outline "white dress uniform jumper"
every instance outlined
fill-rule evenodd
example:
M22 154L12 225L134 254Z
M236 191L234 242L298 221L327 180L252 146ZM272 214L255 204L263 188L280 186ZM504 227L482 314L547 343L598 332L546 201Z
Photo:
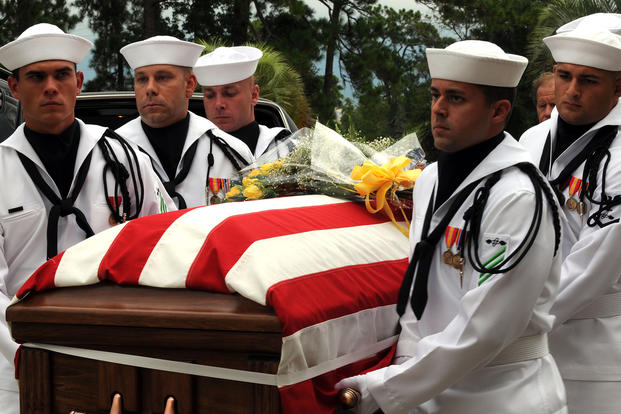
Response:
M559 114L555 108L549 120L526 131L520 141L530 152L534 160L541 165L542 155L548 162L541 167L547 170L547 178L561 187L563 209L567 217L562 246L563 262L560 294L552 310L556 318L556 328L551 337L551 349L564 379L568 384L568 400L573 400L570 390L577 392L590 388L588 395L581 395L580 400L588 407L595 407L607 400L608 406L619 407L619 394L621 387L621 259L617 251L621 241L621 138L619 130L621 123L621 105L617 104L608 115L593 126L573 143L554 161L547 155L554 146ZM608 138L608 145L598 152L595 144ZM594 166L592 152L604 153L598 163ZM584 154L578 165L570 165L580 154ZM558 179L569 165L568 177ZM611 386L618 392L611 392Z
M603 106L610 103L611 110L593 125L573 125L560 118L565 109L562 105L554 109L549 120L526 131L520 140L527 148L535 161L556 189L568 221L564 229L562 270L559 296L551 311L556 316L555 328L551 336L551 349L566 385L568 406L571 413L591 412L601 414L620 413L621 377L621 256L617 251L621 243L621 144L619 129L621 122L621 106L613 83L610 90L600 97ZM557 34L543 39L555 61L571 69L575 65L609 72L612 79L621 69L621 14L598 13L578 19L559 28ZM589 104L579 94L575 94L581 107ZM568 117L572 116L570 107Z
M247 146L241 141L219 129L209 120L189 112L190 116L189 126L181 156L175 177L168 177L141 124L140 118L136 118L115 131L141 148L151 159L155 170L180 208L188 208L210 204L214 196L222 198L227 189L227 182L242 168L253 162L254 158Z
M553 317L548 313L555 297L559 280L560 255L555 255L555 236L549 197L543 195L522 170L514 165L518 163L530 164L527 152L506 133L504 140L475 168L446 201L430 215L437 179L436 163L428 166L418 179L414 191L414 212L411 235L412 251L416 250L426 226L431 232L446 217L452 204L459 207L440 230L443 236L439 242L430 246L428 280L420 282L425 273L408 271L413 279L413 294L407 289L401 292L409 300L401 301L401 329L395 359L398 364L366 374L366 384L370 393L386 413L550 413L566 413L564 387L553 359L547 352L547 333L552 329ZM482 211L470 210L492 174L504 170L489 190L489 195ZM480 214L480 228L467 228L464 217ZM477 246L478 268L473 267L471 251ZM541 226L535 233L531 226L539 213ZM497 267L510 268L503 273L494 273ZM458 262L447 261L448 255L458 258ZM428 297L420 300L421 287Z
M25 137L23 124L6 140L0 144L0 175L5 183L1 186L0 209L0 299L3 314L12 298L30 275L51 256L83 240L89 236L131 218L159 213L176 207L166 194L151 168L147 157L134 148L129 152L117 140L103 137L106 128L94 125L88 125L78 120L80 131L80 139L75 163L73 183L68 197L61 201L57 186L46 171L42 162ZM0 389L13 389L17 392L14 376L13 359L18 345L9 339L6 323L2 323L1 348L4 357L0 359ZM126 190L119 191L119 181L113 170L117 169L122 164L129 175L124 176ZM44 183L38 183L26 169L24 160L32 166Z

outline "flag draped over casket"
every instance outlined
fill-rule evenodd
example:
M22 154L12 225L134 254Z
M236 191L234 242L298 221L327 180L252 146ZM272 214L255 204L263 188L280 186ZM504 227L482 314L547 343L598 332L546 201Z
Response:
M307 195L201 207L156 215L135 220L100 233L68 249L40 267L18 292L17 299L33 292L59 287L94 284L105 279L120 284L131 284L170 288L188 288L227 293L235 292L259 303L273 307L282 324L283 344L277 378L284 412L332 413L337 404L333 386L340 379L389 362L397 319L394 303L407 263L408 241L386 217L369 214L362 205L320 195Z

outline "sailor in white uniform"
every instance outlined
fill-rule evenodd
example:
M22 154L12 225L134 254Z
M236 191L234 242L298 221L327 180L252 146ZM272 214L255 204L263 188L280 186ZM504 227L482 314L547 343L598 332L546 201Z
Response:
M84 123L73 116L76 97L81 91L84 75L75 68L92 46L91 42L81 37L63 33L58 27L50 24L38 24L27 29L14 41L0 48L0 62L14 73L8 80L11 93L20 100L25 121L0 145L0 302L3 317L0 326L0 411L5 414L19 413L17 382L14 378L13 360L18 345L11 340L4 315L9 302L31 274L49 258L92 235L127 220L176 208L152 170L146 156L107 128Z
M154 168L179 208L188 208L208 204L223 198L228 189L231 177L254 160L252 153L243 142L217 128L214 123L189 111L189 100L197 84L196 78L192 72L192 67L203 49L200 45L167 36L156 36L122 47L121 52L134 72L134 87L136 102L140 116L117 129L118 133L141 148L151 159Z
M621 123L621 14L594 14L571 22L557 30L557 34L543 39L555 60L555 108L550 119L526 131L519 141L531 152L534 160L556 189L568 219L567 225L563 230L561 288L556 302L551 311L556 316L555 329L550 338L551 351L557 362L566 386L569 413L621 413L621 255L618 250L621 243L621 138L619 130Z
M531 161L529 155L504 129L515 94L515 89L527 64L527 58L506 53L493 43L467 40L455 43L444 49L426 49L431 79L431 121L435 147L440 150L439 160L424 169L414 187L414 213L410 237L413 254L400 291L397 309L400 316L400 332L393 365L340 381L336 388L350 387L361 392L357 412L412 413L478 414L483 413L566 413L564 387L555 363L547 348L547 333L551 330L553 319L549 312L557 292L560 269L560 216L553 192Z
M292 133L283 127L269 127L257 123L255 119L254 108L258 101L260 88L254 81L254 74L262 54L259 49L247 46L237 46L235 47L220 47L211 52L199 58L194 67L194 72L203 91L203 101L207 118L213 122L221 129L245 142L255 158L260 156L275 146L283 139ZM286 156L286 150L282 153L277 156Z

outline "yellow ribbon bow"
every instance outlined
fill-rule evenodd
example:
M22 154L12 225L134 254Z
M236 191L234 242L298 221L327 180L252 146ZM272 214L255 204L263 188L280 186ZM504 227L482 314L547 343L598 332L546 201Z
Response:
M392 212L389 205L386 201L388 191L391 199L397 198L395 192L399 189L408 189L413 187L414 183L422 170L418 169L410 170L403 170L409 165L411 161L408 157L400 156L395 158L391 158L389 162L379 166L368 160L361 166L355 166L352 171L350 176L353 180L360 181L354 185L355 190L361 195L365 197L365 206L370 213L376 213L383 209L393 223L404 235L408 236L409 232L397 223ZM373 208L370 203L370 196L375 195L376 204L376 208ZM409 223L402 209L401 211L409 229Z

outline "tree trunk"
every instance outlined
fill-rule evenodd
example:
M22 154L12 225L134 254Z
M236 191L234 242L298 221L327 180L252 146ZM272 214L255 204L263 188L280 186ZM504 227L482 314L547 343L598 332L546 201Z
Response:
M326 44L326 59L324 75L324 81L322 91L324 97L326 98L324 107L320 109L320 117L324 123L325 122L333 117L334 109L330 98L333 94L334 82L333 78L334 74L333 68L337 45L340 27L340 16L343 6L343 2L339 0L333 2L332 12L329 16L330 23L328 37Z
M231 41L236 45L240 45L245 44L248 40L248 29L250 18L250 0L236 0L233 5L233 24L231 28Z
M158 34L157 26L157 22L159 18L159 3L155 0L143 0L143 23L144 37L145 39L154 36Z

